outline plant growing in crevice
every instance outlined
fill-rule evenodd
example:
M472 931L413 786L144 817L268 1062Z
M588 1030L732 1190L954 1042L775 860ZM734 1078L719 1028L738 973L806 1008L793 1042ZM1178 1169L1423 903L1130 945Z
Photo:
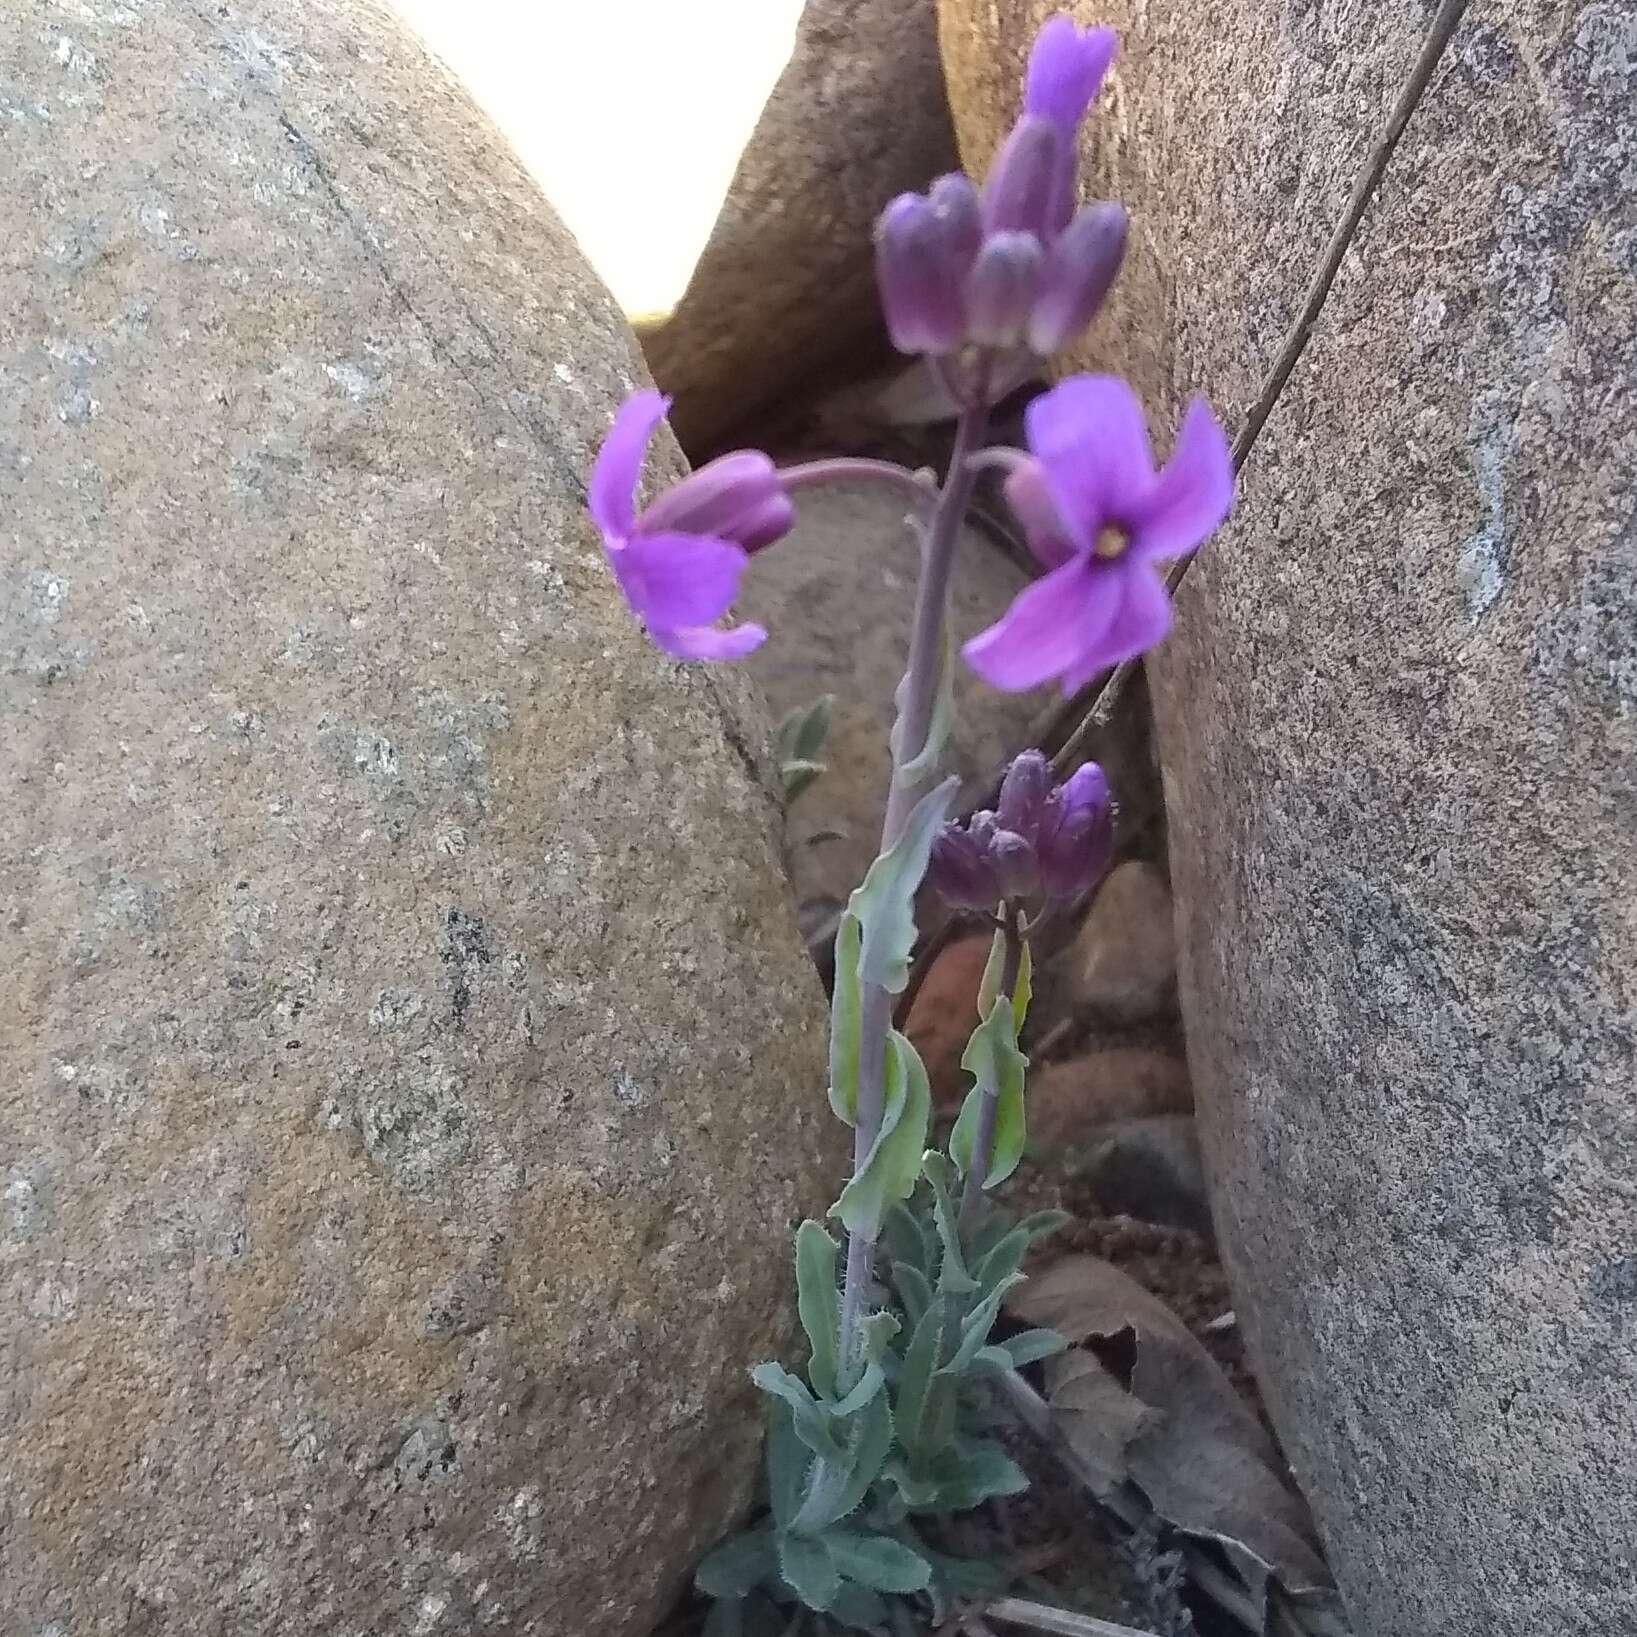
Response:
M926 1607L939 1616L958 1598L994 1589L996 1570L946 1551L944 1521L1027 1484L992 1432L988 1383L1061 1346L1046 1330L993 1341L994 1322L1032 1241L1055 1224L1050 1216L1013 1224L988 1202L1023 1154L1027 1060L1018 1043L1030 997L1030 934L1106 867L1111 839L1109 790L1092 765L1055 787L1043 757L1025 754L1009 770L995 811L950 824L957 781L937 778L953 715L953 662L945 612L955 550L978 471L993 466L1043 575L961 653L982 680L1006 690L1058 680L1066 692L1161 640L1172 615L1155 563L1191 553L1229 512L1234 479L1226 436L1202 401L1189 406L1170 459L1156 469L1137 397L1113 376L1072 376L1028 406L1025 450L983 447L992 400L1021 360L1056 353L1090 324L1121 266L1126 214L1107 201L1076 208L1076 132L1115 55L1114 34L1055 17L1042 28L1030 58L1020 116L981 188L958 173L886 206L875 239L886 328L900 351L923 356L960 410L943 484L887 462L833 458L782 469L748 449L711 461L637 512L634 499L644 449L667 404L657 392L636 392L620 409L591 476L588 501L621 591L658 646L680 659L733 660L768 636L754 623L721 627L750 557L787 533L803 488L841 475L890 485L905 501L922 547L906 671L899 687L881 851L847 904L836 934L829 1073L830 1108L854 1132L852 1173L831 1210L846 1243L809 1221L796 1234L797 1301L810 1352L803 1375L769 1362L753 1373L771 1403L765 1515L701 1564L697 1584L714 1598L712 1635L785 1631L795 1610L842 1629L904 1632ZM892 1025L916 940L915 904L930 863L933 885L954 905L989 917L996 937L964 1066L974 1081L945 1153L928 1151L931 1091L915 1046ZM787 796L816 774L820 732L811 711L780 730L780 762Z

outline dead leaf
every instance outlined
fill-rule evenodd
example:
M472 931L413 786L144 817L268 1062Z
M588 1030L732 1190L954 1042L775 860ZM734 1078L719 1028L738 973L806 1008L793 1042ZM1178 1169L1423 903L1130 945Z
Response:
M1171 1309L1110 1263L1088 1256L1063 1259L1019 1288L1007 1309L1022 1324L1055 1328L1076 1345L1046 1365L1047 1398L1064 1435L1098 1486L1134 1482L1159 1515L1185 1534L1218 1543L1261 1607L1272 1576L1286 1593L1323 1608L1336 1597L1306 1504L1286 1479L1276 1445L1209 1354Z

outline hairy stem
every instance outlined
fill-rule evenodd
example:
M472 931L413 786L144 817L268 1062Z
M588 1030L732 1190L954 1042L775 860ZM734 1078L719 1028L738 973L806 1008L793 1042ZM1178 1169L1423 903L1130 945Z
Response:
M920 754L927 741L939 680L950 579L961 527L976 478L969 459L981 446L989 415L983 390L979 390L959 419L947 477L927 524L907 666L900 696L899 730L894 736L892 779L883 826L881 850L887 851L897 839L922 789L923 780L902 778L900 769ZM863 1168L880 1132L883 1110L886 1041L892 1018L892 997L877 985L865 985L861 998L859 1082L855 1129L854 1175ZM849 1237L841 1317L841 1358L850 1365L855 1359L858 1334L874 1263L874 1241L856 1233Z
M998 1088L987 1087L982 1095L971 1163L965 1179L958 1221L963 1236L973 1225L981 1207L984 1185L988 1175L998 1109ZM1016 990L1024 946L1024 937L1021 914L1015 907L1007 905L1001 929L1004 945L1000 992L1011 1003Z

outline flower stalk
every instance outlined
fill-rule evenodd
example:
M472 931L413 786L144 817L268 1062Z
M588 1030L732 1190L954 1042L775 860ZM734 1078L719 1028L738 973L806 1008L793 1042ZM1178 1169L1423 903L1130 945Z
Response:
M891 781L883 825L881 851L886 852L897 840L926 780L904 771L926 750L945 653L945 633L949 587L962 524L977 476L970 459L982 446L988 420L986 368L979 366L977 388L958 420L949 469L925 531L907 666L901 687L898 729L893 736ZM861 1000L859 1089L854 1147L854 1174L861 1172L880 1132L883 1108L886 1042L893 1016L893 997L880 985L866 984ZM859 1327L874 1269L875 1241L860 1233L849 1233L841 1309L841 1357L850 1361L857 1356Z

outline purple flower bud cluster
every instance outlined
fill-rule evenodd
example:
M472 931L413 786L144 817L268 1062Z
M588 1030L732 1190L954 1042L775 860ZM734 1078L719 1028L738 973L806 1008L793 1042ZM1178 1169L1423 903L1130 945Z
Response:
M1005 774L996 810L976 812L964 825L948 823L934 840L926 881L953 908L993 913L1001 903L1042 906L1072 901L1097 880L1107 869L1113 846L1113 808L1106 778L1097 764L1085 764L1063 784L1054 786L1046 757L1032 749L1018 756Z
M1078 127L1114 57L1117 40L1111 28L1080 29L1064 15L1043 26L1031 54L1021 117L1003 144L981 193L964 174L945 175L924 194L901 194L883 211L876 233L878 279L888 332L899 351L945 357L969 345L1010 354L1022 349L1041 356L1056 352L1086 328L1105 298L1124 256L1127 222L1123 207L1106 201L1075 211Z

